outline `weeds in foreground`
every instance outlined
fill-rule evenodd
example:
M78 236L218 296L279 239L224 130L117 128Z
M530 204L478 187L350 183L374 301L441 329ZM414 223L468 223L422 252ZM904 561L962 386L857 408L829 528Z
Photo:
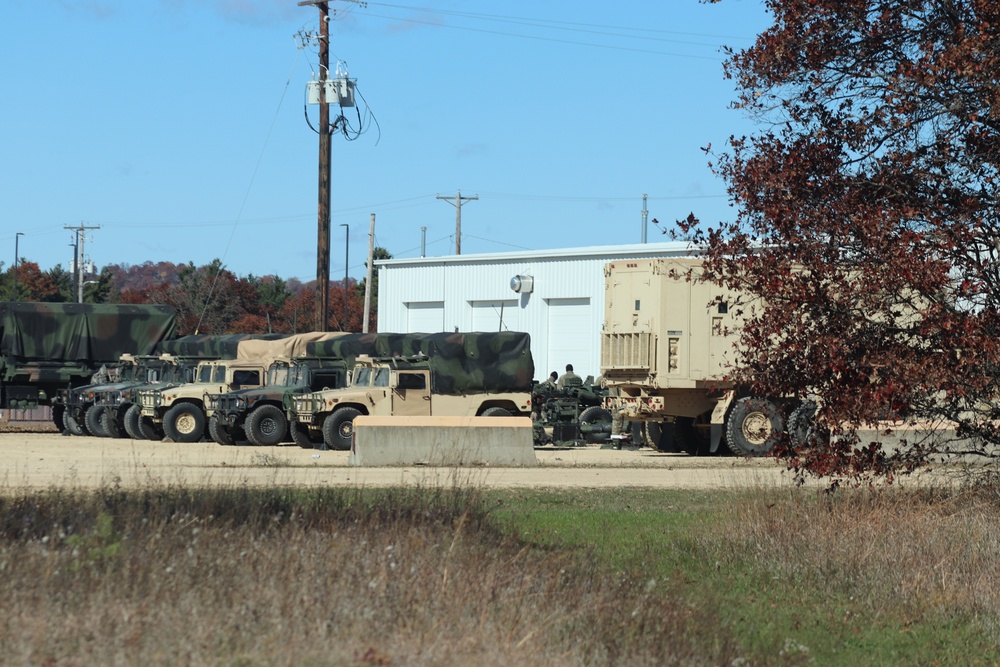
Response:
M174 488L127 491L107 489L94 493L51 492L0 499L0 592L8 612L0 616L0 652L13 664L461 665L593 665L730 664L740 656L738 648L710 629L714 623L671 597L669 587L654 580L608 575L579 553L533 550L496 528L488 501L472 489L316 490L249 489L195 490Z

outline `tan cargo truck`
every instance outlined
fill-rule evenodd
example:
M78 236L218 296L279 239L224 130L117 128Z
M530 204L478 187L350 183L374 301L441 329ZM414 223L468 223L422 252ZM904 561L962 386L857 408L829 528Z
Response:
M350 449L354 432L353 420L359 415L402 416L525 416L531 412L531 380L533 368L526 334L505 332L498 334L456 334L470 338L472 348L481 340L485 341L476 357L466 357L461 345L446 358L446 351L438 351L440 356L382 357L358 356L348 387L288 397L288 419L317 442L322 434L321 449ZM495 349L491 353L487 342L498 337L508 338L518 343L501 352ZM477 368L479 359L485 363Z
M751 396L723 378L736 360L739 318L733 305L735 293L717 285L696 280L702 263L695 258L662 258L614 261L605 265L605 317L601 340L601 372L609 394L604 405L612 415L619 414L627 422L644 422L648 444L664 451L685 451L691 454L716 452L723 441L732 452L741 455L761 455L771 451L786 428L787 417L797 402L784 398Z

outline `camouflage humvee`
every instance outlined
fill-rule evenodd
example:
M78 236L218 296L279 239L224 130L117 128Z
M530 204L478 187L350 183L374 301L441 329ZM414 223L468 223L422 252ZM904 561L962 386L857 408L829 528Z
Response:
M349 387L293 396L287 402L288 420L298 422L297 428L306 432L313 443L322 435L321 449L349 449L353 438L353 420L359 415L386 415L496 416L529 415L531 408L531 378L534 371L526 334L511 334L516 337L494 338L505 334L438 334L437 345L430 345L438 356L388 357L358 356Z
M157 356L124 354L118 364L109 369L103 368L93 376L91 384L62 391L61 400L64 407L63 418L63 426L66 432L73 435L84 435L105 436L110 435L103 421L104 407L97 405L96 397L105 391L119 391L128 387L153 381L158 378L165 363Z
M348 372L347 364L343 359L312 357L276 358L269 369L265 386L206 397L206 402L213 412L208 425L209 436L218 444L231 445L247 440L254 445L263 446L276 445L289 435L301 446L312 447L313 443L308 440L308 434L296 428L289 434L289 425L285 415L285 402L292 396L307 392L346 387Z

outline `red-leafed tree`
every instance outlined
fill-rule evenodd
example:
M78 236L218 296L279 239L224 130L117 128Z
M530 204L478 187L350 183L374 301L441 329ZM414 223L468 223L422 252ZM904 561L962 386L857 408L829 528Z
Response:
M680 223L681 233L705 245L711 276L766 301L766 310L748 315L741 342L748 361L732 375L761 394L816 395L819 421L853 436L857 426L875 424L889 416L956 426L962 442L945 438L917 442L892 453L854 437L834 438L793 451L793 464L815 472L891 474L921 465L937 450L963 448L987 453L1000 438L1000 4L985 0L766 0L773 23L750 48L730 55L725 73L738 84L737 106L759 122L760 132L734 139L713 166L727 182L736 220L708 227L691 218Z

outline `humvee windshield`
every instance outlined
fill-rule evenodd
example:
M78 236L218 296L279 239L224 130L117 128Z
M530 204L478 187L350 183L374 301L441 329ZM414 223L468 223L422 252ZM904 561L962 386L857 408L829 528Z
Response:
M294 372L290 372L289 366L284 363L274 363L270 368L268 372L268 377L267 384L270 386L285 386L290 384L290 379L294 377Z

